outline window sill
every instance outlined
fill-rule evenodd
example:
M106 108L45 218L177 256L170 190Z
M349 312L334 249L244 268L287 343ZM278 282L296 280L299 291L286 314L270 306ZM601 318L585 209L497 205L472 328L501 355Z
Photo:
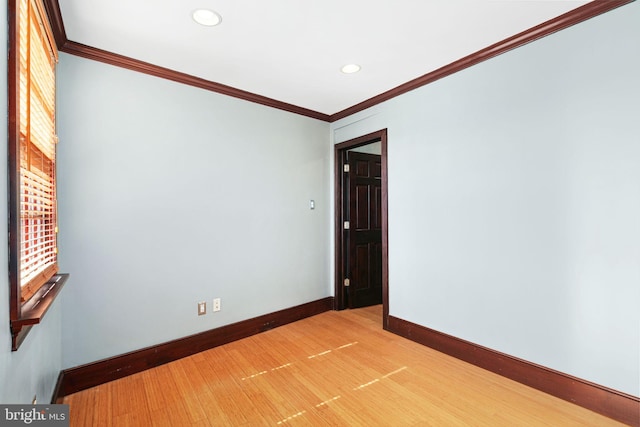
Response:
M39 324L66 282L70 274L56 274L37 291L27 302L22 305L20 318L11 321L12 341L12 351L16 351L20 346L33 325Z

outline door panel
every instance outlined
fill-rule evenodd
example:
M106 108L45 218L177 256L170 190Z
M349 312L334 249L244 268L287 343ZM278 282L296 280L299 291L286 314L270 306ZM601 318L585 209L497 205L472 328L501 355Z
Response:
M348 297L348 304L350 308L362 307L382 303L382 202L381 179L381 156L354 152L347 152L347 160L350 165L348 179L349 183L347 192L349 211L350 228L348 232L348 243L347 257L348 275L350 282Z
M374 204L375 208L372 210L373 216L372 220L373 222L373 228L382 230L382 191L381 187L376 187L374 195Z
M369 230L370 226L370 196L369 194L370 190L368 185L357 185L356 183L354 191L356 209L352 210L351 215L353 223L353 226L356 230L365 231Z

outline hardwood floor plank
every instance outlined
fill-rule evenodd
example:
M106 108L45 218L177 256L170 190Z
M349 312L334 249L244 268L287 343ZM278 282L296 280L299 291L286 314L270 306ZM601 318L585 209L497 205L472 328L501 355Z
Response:
M622 424L605 417L382 330L381 306L324 313L185 358L162 366L65 397L65 402L71 405L71 426L164 426L385 426L515 426L618 426Z
M141 374L136 374L110 383L111 409L111 414L109 415L113 420L113 425L118 427L123 426L134 426L151 425L151 418L146 396L144 384ZM102 426L102 420L94 418L94 426Z
M113 397L111 384L104 384L91 389L94 393L94 407L89 407L89 413L93 415L93 425L98 426L103 426L108 427L113 426L113 419L111 410Z
M89 411L84 410L84 408L90 408L95 406L95 390L88 390L87 393L72 395L67 403L70 405L70 418L74 420L78 425L87 426L91 426L95 423L93 417L94 413Z
M189 358L187 358L166 364L177 387L176 390L180 396L187 413L189 421L192 424L208 419L206 415L200 400L202 397L211 399L212 397L201 374L196 370L191 370L195 365L190 362Z

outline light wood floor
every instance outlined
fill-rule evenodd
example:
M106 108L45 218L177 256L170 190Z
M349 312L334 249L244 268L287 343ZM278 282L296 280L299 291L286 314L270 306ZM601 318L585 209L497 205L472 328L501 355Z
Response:
M620 426L615 421L381 330L381 306L369 308L325 313L128 377L68 396L63 402L70 404L71 426L430 426Z

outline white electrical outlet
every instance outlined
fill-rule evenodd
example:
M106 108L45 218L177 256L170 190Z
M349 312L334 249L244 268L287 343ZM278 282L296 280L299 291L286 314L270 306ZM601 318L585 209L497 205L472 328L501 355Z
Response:
M199 302L198 305L198 315L205 315L206 313L206 302Z
M221 310L221 299L219 298L215 298L213 301L213 311L216 312Z

